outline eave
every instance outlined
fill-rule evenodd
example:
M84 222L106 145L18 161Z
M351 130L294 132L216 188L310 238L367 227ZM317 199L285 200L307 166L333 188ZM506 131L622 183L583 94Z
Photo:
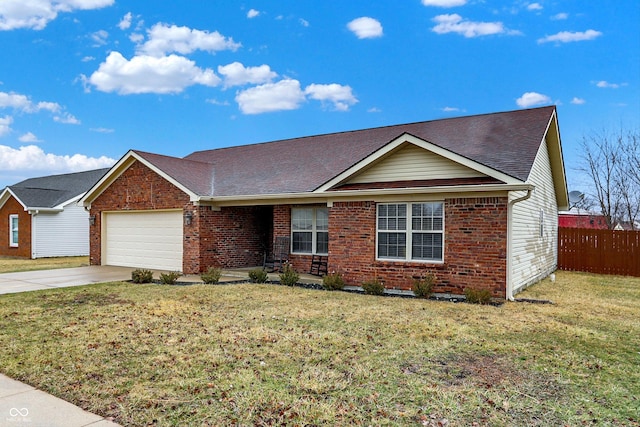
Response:
M406 198L425 197L437 197L458 196L462 194L505 194L511 191L522 191L533 190L534 185L525 183L515 184L496 184L424 187L376 189L335 191L253 195L222 196L214 197L200 197L197 203L216 207L235 206L246 206L284 204L300 204L321 203L346 200L354 201L371 200L402 197Z

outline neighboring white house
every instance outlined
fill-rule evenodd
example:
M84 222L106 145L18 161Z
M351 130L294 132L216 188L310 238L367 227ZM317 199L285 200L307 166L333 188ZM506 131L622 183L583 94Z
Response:
M0 255L30 258L36 258L89 255L89 213L82 207L76 203L109 169L99 169L83 172L32 178L5 188L0 194L0 228L8 231L0 234Z

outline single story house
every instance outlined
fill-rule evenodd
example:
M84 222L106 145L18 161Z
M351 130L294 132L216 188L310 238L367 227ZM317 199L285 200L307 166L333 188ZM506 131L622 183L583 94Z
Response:
M4 188L0 194L0 230L0 255L28 258L38 258L68 256L81 256L89 254L89 213L76 202L110 169L106 168L83 172L31 178Z
M278 237L290 238L290 261L298 271L308 271L313 254L328 256L328 270L342 273L347 283L356 285L377 277L387 288L410 289L413 280L432 272L437 278L436 292L461 294L468 287L489 289L494 297L507 298L556 270L558 211L568 209L568 198L556 107L537 108L413 123L195 152L183 158L130 150L81 199L93 218L90 234L90 263L166 269L198 274L210 266L233 268L262 265L263 255Z

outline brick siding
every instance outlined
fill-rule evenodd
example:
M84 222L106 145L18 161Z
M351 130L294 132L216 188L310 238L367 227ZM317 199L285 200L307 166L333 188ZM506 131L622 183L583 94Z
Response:
M0 210L0 255L5 256L9 256L25 258L31 258L31 215L25 211L23 206L12 196L10 196ZM9 215L18 214L18 247L10 247Z
M329 271L341 272L349 284L358 285L367 280L377 278L383 281L386 288L410 289L414 278L418 278L432 272L437 278L436 292L463 294L466 287L490 290L493 296L504 298L506 293L507 198L463 198L445 200L445 248L444 263L401 262L376 260L376 206L374 202L336 202L330 210L329 219Z
M267 232L271 219L271 208L253 207L222 208L219 212L207 206L196 206L190 202L188 195L165 179L141 163L136 161L97 198L92 202L90 215L95 215L95 224L90 227L90 261L92 265L101 265L101 213L112 211L172 209L181 209L192 214L192 224L184 224L183 269L184 274L197 274L212 266L230 268L262 265ZM265 216L269 221L265 226Z

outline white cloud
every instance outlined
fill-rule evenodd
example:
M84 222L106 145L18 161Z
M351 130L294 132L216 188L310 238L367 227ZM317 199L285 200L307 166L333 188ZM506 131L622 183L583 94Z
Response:
M43 101L37 102L33 102L30 98L25 95L19 94L12 92L0 92L0 109L10 108L24 113L33 114L43 111L47 111L53 114L53 120L60 123L67 124L80 124L80 121L70 113L66 111L59 103Z
M466 4L467 0L422 0L422 4L425 6L433 6L447 8L453 7L462 6Z
M107 42L107 38L109 37L109 33L107 31L103 30L99 30L91 34L91 38L95 43L94 47L95 46L102 46L106 44Z
M0 117L0 137L4 136L10 133L12 129L10 127L13 122L13 118L10 116L6 116L4 117Z
M546 36L537 40L539 44L550 42L563 43L592 40L602 35L601 32L590 29L584 32L572 32L566 31L560 32L554 35Z
M456 107L452 107L446 106L441 109L444 112L456 112L460 111L460 109Z
M571 104L580 105L582 105L586 103L586 100L585 100L581 98L575 97L571 100Z
M54 121L65 124L73 124L77 125L81 124L80 119L79 121L76 117L69 113L65 112L64 112L59 115L54 116Z
M602 80L604 81L599 81L595 83L597 87L602 88L618 89L622 86L626 86L628 84L626 83L612 83Z
M224 66L218 66L218 73L224 77L224 87L238 86L246 84L260 84L270 82L278 76L277 73L273 72L268 65L263 65L256 67L246 67L239 62L234 62Z
M379 113L383 111L377 107L372 107L366 110L368 111L366 112L371 113Z
M309 27L310 23L306 20L302 18L300 18L299 21L300 25L302 25L304 27Z
M105 92L116 92L120 94L131 94L152 93L165 94L182 92L186 87L198 84L208 86L217 86L220 82L220 78L210 69L202 69L196 66L194 62L182 56L172 55L159 57L140 55L128 60L116 51L110 53L106 59L100 66L98 70L85 80L92 84L99 90Z
M341 111L347 111L351 105L353 105L358 102L352 92L352 88L349 86L345 86L333 83L335 84L311 84L305 88L305 94L309 96L310 98L324 102L331 102L336 110Z
M292 79L286 79L275 83L269 83L244 90L238 93L235 98L241 111L245 114L258 114L262 113L297 109L306 98L300 87L299 81Z
M19 141L27 143L30 143L43 142L37 138L36 135L30 132L27 132L27 133L19 137Z
M570 14L566 13L562 12L552 16L551 19L554 20L564 20L568 19L569 15Z
M129 36L129 40L137 44L137 43L141 43L144 39L144 35L142 34L137 33L133 33Z
M543 6L538 3L532 3L527 6L527 10L532 11L534 11L543 10Z
M100 127L98 128L90 128L90 131L98 133L109 134L115 132L115 130L113 129Z
M133 17L131 12L128 12L122 19L118 24L118 26L122 31L129 29L131 26Z
M521 97L516 100L517 105L522 108L526 108L531 107L536 105L547 104L551 103L551 98L545 95L534 92L525 92Z
M148 32L149 39L142 45L138 49L139 53L159 57L172 52L176 52L185 55L193 52L199 50L215 53L217 51L227 50L236 51L242 44L234 42L232 38L226 38L215 30L213 33L189 28L184 26L180 27L174 25L168 26L159 22L151 28Z
M95 60L96 58L92 56L86 56L81 59L82 62L89 62Z
M38 170L54 172L71 172L102 168L111 166L115 163L114 159L105 156L97 157L89 157L83 154L65 155L58 155L50 153L45 153L40 147L33 145L22 146L18 149L13 148L8 146L0 145L0 170L9 170L13 171L20 170L27 171L34 170Z
M65 12L71 12L75 10L89 10L103 8L112 5L115 0L2 0L0 3L0 31L7 30L12 30L22 28L41 30L51 21L57 18L58 13Z
M438 34L455 33L461 34L465 37L470 38L502 33L515 34L520 34L516 31L507 30L501 22L476 22L465 20L458 14L445 14L436 16L433 20L437 25L432 28L432 31Z
M360 39L381 37L383 34L383 29L381 23L377 20L373 18L367 17L360 17L350 21L347 25L348 29L351 31Z
M250 9L247 14L247 18L251 19L259 16L261 12L255 9Z

